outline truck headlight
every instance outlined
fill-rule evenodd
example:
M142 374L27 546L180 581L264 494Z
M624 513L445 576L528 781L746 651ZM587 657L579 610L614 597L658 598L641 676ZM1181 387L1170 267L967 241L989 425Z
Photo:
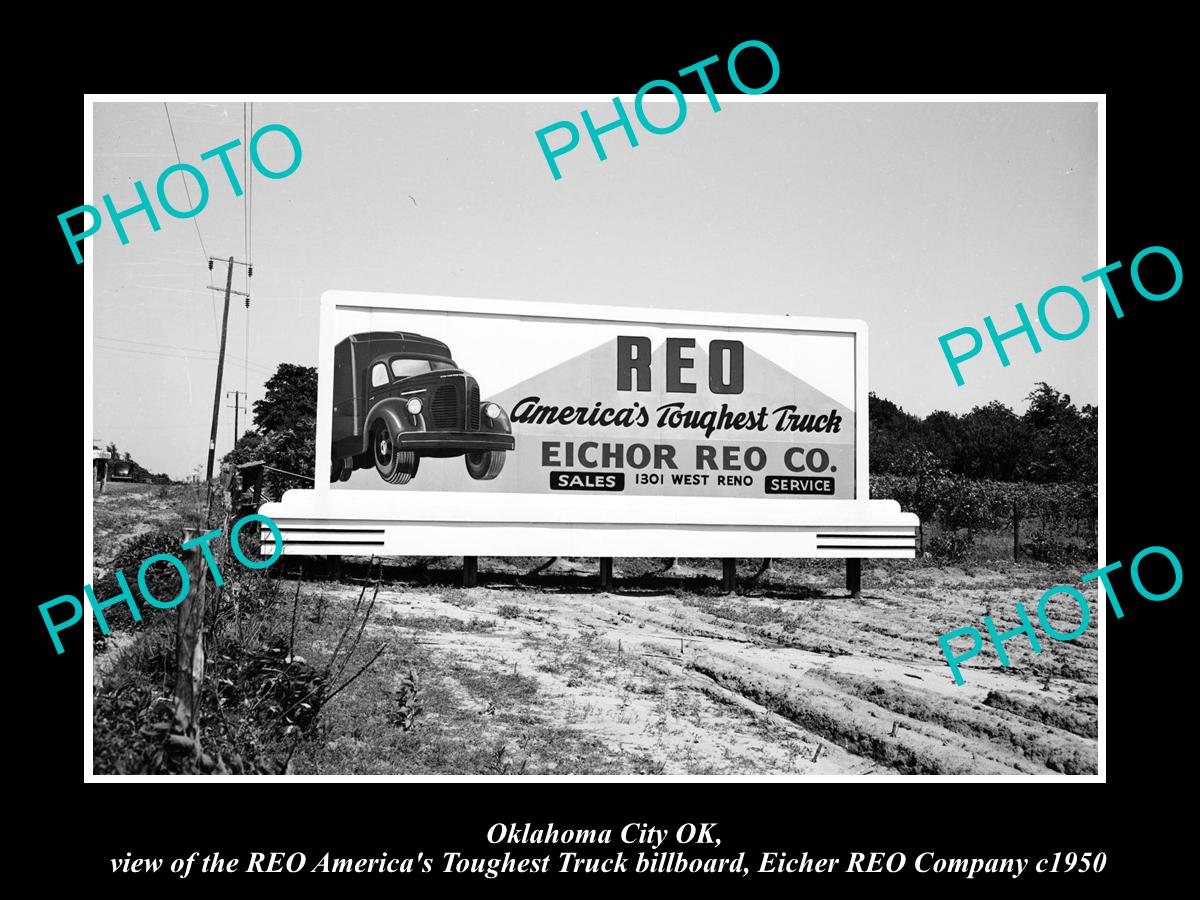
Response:
M501 409L497 404L488 402L485 407L484 412L488 419L493 420L497 419L501 413Z
M407 410L409 414L415 417L419 415L422 411L423 407L422 401L416 397L408 401L407 406Z

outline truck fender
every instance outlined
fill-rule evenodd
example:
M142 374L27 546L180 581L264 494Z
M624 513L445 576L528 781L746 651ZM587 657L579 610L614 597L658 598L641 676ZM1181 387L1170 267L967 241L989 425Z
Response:
M400 434L408 432L424 432L426 428L423 412L416 417L416 424L406 408L406 402L395 398L385 398L374 405L369 411L364 419L366 426L363 431L363 453L370 451L370 436L376 423L381 420L386 421L394 434Z
M494 420L489 420L485 413L486 406L496 401L483 401L480 405L480 430L495 433L512 434L511 424L508 413L501 404L496 403L500 410L500 415Z

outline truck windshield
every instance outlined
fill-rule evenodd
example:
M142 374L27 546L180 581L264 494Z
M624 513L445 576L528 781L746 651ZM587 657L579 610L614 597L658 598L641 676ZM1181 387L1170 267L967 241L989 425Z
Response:
M414 359L395 358L390 361L390 366L394 378L404 378L435 371L447 370L456 368L453 362L440 360Z

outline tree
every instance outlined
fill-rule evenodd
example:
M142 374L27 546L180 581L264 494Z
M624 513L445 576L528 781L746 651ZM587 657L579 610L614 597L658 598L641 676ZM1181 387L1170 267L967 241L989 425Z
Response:
M880 474L901 474L897 467L901 458L915 449L921 433L921 421L892 402L878 396L872 392L869 396L870 440L869 446L873 470Z
M893 498L900 502L903 508L916 513L919 518L919 552L924 554L924 526L938 511L942 494L939 486L946 478L947 472L933 453L910 442L896 462L895 474L906 477L904 483Z
M1098 408L1087 403L1081 410L1078 425L1079 429L1073 438L1070 451L1078 461L1074 480L1095 486L1098 481Z
M936 410L922 421L922 445L936 456L949 469L957 471L958 458L958 437L959 417L945 410Z
M262 459L263 436L256 430L251 429L244 432L238 439L233 449L224 456L221 460L236 466L254 460Z
M1035 390L1028 395L1030 405L1022 418L1030 432L1029 460L1025 474L1028 479L1037 482L1096 482L1098 468L1097 447L1097 409L1089 405L1081 412L1071 401L1070 396L1059 392L1041 381Z
M255 402L253 416L256 428L265 436L274 433L307 426L310 420L315 424L317 396L317 372L315 368L283 363L278 366L276 373L266 382L264 399Z
M1065 395L1043 382L1039 382L1031 393L1025 398L1031 403L1024 416L1031 426L1040 430L1047 430L1061 422L1063 418L1077 413L1069 395Z
M290 488L312 487L315 464L315 445L317 390L317 373L315 368L283 363L265 385L265 397L254 404L255 428L244 433L222 460L237 464L260 459L273 469L265 474L263 484L267 494L277 497Z
M993 401L985 406L977 406L959 420L955 435L957 445L955 449L956 471L968 477L1008 481L1016 480L1024 470L1028 451L1027 427L1020 417L1000 401Z

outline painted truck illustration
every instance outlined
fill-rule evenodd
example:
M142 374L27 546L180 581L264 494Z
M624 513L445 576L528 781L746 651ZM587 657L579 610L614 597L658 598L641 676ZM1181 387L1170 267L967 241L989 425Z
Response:
M375 467L381 478L390 484L406 484L416 475L421 459L464 456L468 473L475 480L492 480L502 471L507 452L515 448L508 415L497 403L481 402L478 381L455 362L446 343L410 332L372 332L351 335L335 345L334 356L331 481L347 481L355 469Z

